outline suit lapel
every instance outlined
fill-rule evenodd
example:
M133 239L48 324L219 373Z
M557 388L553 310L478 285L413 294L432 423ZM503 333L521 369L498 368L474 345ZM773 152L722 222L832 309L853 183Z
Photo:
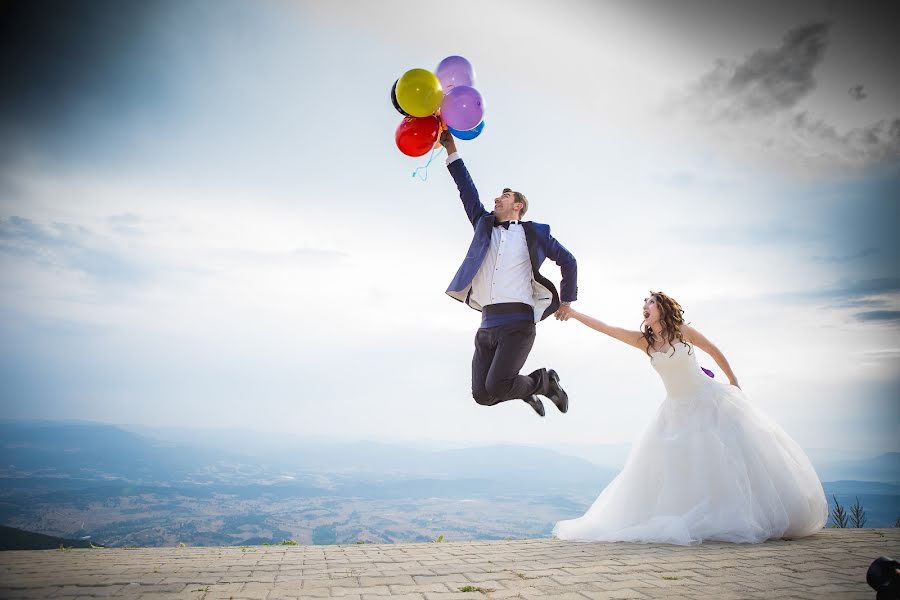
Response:
M560 302L557 290L553 283L542 275L539 271L537 246L539 242L538 235L533 223L531 221L522 223L526 237L526 242L532 265L533 274L535 281L545 288L551 294L550 303L541 317L542 320L552 314L558 309Z
M534 273L537 275L539 266L537 263L538 252L537 251L538 238L532 221L522 223L526 238L526 243Z

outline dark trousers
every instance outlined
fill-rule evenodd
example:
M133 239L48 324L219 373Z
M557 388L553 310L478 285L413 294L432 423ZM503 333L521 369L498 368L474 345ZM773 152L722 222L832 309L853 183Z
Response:
M533 394L547 395L549 391L549 381L546 369L540 369L527 376L519 375L534 343L536 330L534 321L527 320L478 330L475 337L475 350L472 363L472 394L476 402L481 405L491 406L511 399L523 399Z

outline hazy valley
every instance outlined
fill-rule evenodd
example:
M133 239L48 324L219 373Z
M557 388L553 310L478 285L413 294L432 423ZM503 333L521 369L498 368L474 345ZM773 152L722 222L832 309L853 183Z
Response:
M289 539L308 544L420 541L547 537L556 521L580 515L618 471L624 452L621 447L595 447L592 461L546 449L524 446L494 446L439 450L371 442L342 443L254 433L180 430L134 431L97 423L0 423L2 442L0 467L0 525L114 546L277 544ZM813 459L828 494L847 506L858 497L866 510L869 527L893 526L900 512L900 455L892 453L863 460Z

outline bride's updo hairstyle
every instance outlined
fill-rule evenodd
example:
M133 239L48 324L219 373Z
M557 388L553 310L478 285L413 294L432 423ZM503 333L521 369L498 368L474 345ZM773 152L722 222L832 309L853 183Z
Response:
M691 352L691 346L684 341L681 328L685 323L683 316L684 311L679 303L674 299L662 292L656 292L650 291L650 295L655 299L661 315L660 320L665 331L657 332L642 323L641 329L643 336L647 343L647 354L651 355L651 349L662 341L673 347L676 340L686 345Z

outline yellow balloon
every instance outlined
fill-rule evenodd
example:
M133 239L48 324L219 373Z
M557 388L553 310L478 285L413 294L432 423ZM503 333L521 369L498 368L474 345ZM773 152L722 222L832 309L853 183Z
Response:
M430 71L423 69L410 69L398 81L396 87L396 98L402 109L411 116L418 117L423 117L433 114L440 107L443 97L442 87L437 77Z

